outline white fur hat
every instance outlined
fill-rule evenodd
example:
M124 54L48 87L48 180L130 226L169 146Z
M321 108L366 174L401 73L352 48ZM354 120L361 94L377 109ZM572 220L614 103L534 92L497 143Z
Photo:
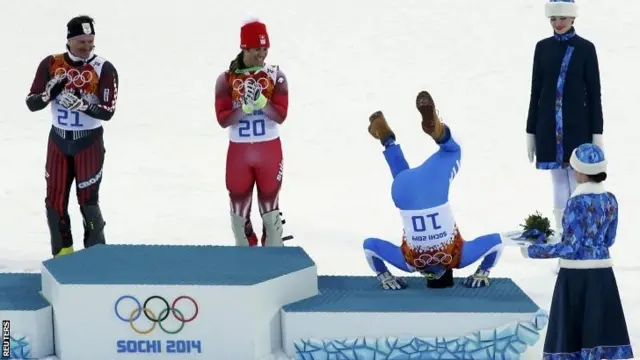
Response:
M589 175L595 175L599 173L607 171L607 160L602 149L595 144L587 143L581 145L574 150L570 158L570 165L577 172Z
M550 17L554 16L561 17L577 17L578 9L576 3L572 0L551 0L545 4L545 13L546 17Z

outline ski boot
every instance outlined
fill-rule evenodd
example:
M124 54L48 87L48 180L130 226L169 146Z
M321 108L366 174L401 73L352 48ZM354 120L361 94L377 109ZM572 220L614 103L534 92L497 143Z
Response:
M262 230L261 243L262 246L265 246L266 238L266 230L264 226L263 226ZM285 235L287 236L282 236L282 240L283 242L294 239L293 235ZM280 214L281 224L284 225L286 224L286 220L284 219L283 214L281 211Z
M99 205L95 204L92 205L85 205L81 206L81 212L83 217L84 235L83 243L85 248L88 248L98 244L106 244L104 230L106 223L103 218Z
M418 92L416 99L416 108L420 113L422 118L421 123L423 131L430 136L437 142L441 141L445 134L445 126L439 117L434 101L429 92L425 91Z
M396 138L394 133L391 129L381 111L377 111L371 115L370 114L369 121L370 123L368 128L368 132L376 139L380 141L383 145L389 140L395 140Z
M53 208L47 207L46 210L46 216L50 233L51 253L54 258L70 254L74 252L73 244L73 240L71 232L71 225L69 215L65 213L62 217Z

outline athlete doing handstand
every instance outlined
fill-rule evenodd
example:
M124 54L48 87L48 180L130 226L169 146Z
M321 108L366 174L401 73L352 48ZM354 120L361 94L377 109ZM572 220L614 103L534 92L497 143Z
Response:
M421 123L423 131L432 137L439 146L438 150L417 167L410 168L401 148L395 141L396 137L380 110L370 116L369 133L376 139L380 140L384 147L383 153L393 177L391 193L394 204L399 209L403 222L404 232L401 247L388 241L376 238L367 238L363 244L367 261L385 289L402 289L406 287L405 281L392 275L385 264L386 262L405 272L419 272L427 278L427 286L433 288L452 287L453 283L452 270L466 267L482 259L475 273L464 280L463 284L468 287L484 287L489 285L489 272L496 264L505 243L499 233L492 233L478 237L470 241L464 241L457 227L449 200L449 187L460 168L461 147L455 140L449 127L440 120L432 97L426 90L417 94L416 105L421 115Z

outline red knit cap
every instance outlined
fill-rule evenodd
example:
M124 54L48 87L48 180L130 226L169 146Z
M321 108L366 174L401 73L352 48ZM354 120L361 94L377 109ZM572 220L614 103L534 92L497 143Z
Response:
M265 24L257 20L252 20L245 23L241 28L241 33L240 37L241 42L240 46L242 49L261 48L261 47L268 48L270 47L269 37L267 31Z

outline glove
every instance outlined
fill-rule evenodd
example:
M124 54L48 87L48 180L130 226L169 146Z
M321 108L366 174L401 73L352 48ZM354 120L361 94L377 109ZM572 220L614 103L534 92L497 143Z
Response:
M246 102L252 105L255 111L261 109L265 106L267 101L266 97L262 93L262 88L253 78L247 80L245 83L245 96Z
M253 103L248 102L249 100L246 95L243 97L242 104L242 109L245 114L251 114L254 112L254 108L252 104Z
M82 99L77 97L77 96L70 92L63 92L60 97L60 105L72 111L82 111L86 110L87 106Z
M42 94L42 99L44 102L48 102L53 99L54 99L61 93L64 88L67 78L64 76L60 77L56 77L48 81L45 86L45 90Z
M486 287L490 286L489 275L489 271L478 268L474 274L466 278L463 283L466 287L471 288L475 288Z
M530 258L529 254L528 253L528 249L530 245L526 244L527 245L521 245L520 248L521 255L525 258Z
M602 134L592 134L592 142L593 144L598 146L602 151L604 151L603 136Z
M535 135L533 134L527 134L527 146L528 158L530 163L533 163L535 155L536 148L535 145Z
M407 284L401 279L394 277L388 270L377 275L377 279L381 282L382 286L385 290L400 290L406 288Z

